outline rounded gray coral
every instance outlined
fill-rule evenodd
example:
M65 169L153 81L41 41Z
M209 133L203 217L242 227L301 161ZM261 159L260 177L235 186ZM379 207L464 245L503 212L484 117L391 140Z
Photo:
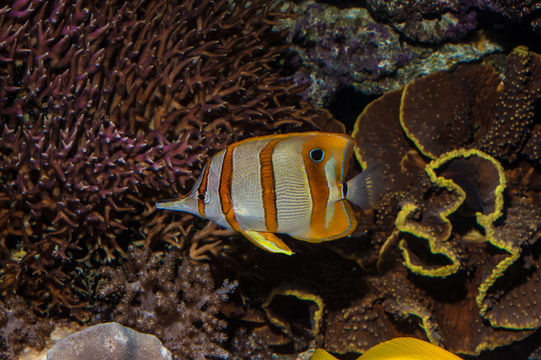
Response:
M141 360L146 359L161 360L172 360L171 352L163 346L161 342L156 336L148 334L144 334L114 322L95 325L70 335L57 342L53 348L47 352L47 360L69 360L73 359L86 360L101 360L105 359L126 360Z

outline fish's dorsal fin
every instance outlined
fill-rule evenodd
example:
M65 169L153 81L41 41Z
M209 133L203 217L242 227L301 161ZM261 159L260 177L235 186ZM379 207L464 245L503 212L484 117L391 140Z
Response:
M371 348L362 355L358 360L460 360L462 359L444 349L425 341L419 339L407 337L400 337L379 344Z
M249 231L241 231L242 234L255 245L267 251L274 253L279 253L288 255L292 255L293 251L280 239L276 235L272 233L267 232Z
M333 356L326 351L322 349L316 349L313 354L310 360L337 360L337 358Z

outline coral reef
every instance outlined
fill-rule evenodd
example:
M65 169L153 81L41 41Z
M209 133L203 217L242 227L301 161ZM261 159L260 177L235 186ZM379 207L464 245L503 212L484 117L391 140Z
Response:
M275 288L269 295L267 299L262 305L265 312L266 316L270 323L280 329L283 334L292 338L296 339L295 347L299 350L306 348L309 343L319 332L321 328L322 317L324 310L324 304L322 299L318 295L296 289L283 289Z
M509 194L525 192L528 187L517 182L511 167L504 168L496 159L475 148L489 152L505 164L524 162L519 152L531 133L534 114L533 102L539 98L538 67L541 63L541 57L522 48L518 48L508 56L502 82L492 67L487 65L465 65L450 73L435 73L409 83L403 90L394 120L399 119L405 134L423 155L435 159L424 167L429 181L421 180L421 187L413 190L410 183L401 183L400 210L396 216L396 227L401 233L397 239L392 229L388 231L388 239L399 244L405 267L418 276L417 282L436 285L436 277L465 280L462 299L456 302L468 307L458 313L468 313L473 322L478 323L478 334L467 336L469 344L455 340L446 326L454 322L455 330L465 326L458 320L438 320L441 315L456 313L456 309L438 314L438 302L423 307L432 324L422 325L429 339L438 339L456 352L477 354L484 349L490 349L517 336L524 336L541 325L541 311L537 305L539 301L535 288L539 273L538 246L541 218L535 210L536 196L514 196L504 201L503 192L506 187ZM373 125L366 116L378 111L371 109L361 114L356 132L365 139L357 153L361 161L374 153L374 145L366 142L366 133ZM410 173L402 165L408 162L408 144L398 138L403 144L400 153L395 154L394 169L401 169L405 176ZM396 104L397 94L384 95ZM424 292L435 291L429 285L423 285ZM492 329L486 327L482 319L488 320ZM534 171L531 165L525 163L521 165ZM382 98L374 106L386 103ZM516 330L506 334L504 329Z
M155 199L177 196L191 185L207 155L242 137L295 128L317 128L316 123L328 121L329 115L314 111L310 105L295 95L303 89L273 70L275 59L281 50L283 34L271 31L272 26L290 14L279 11L278 6L259 1L168 1L164 3L148 1L20 1L4 5L0 10L0 221L2 293L16 292L33 299L33 307L46 314L59 313L85 320L89 315L83 304L92 290L93 268L98 264L112 261L123 255L131 242L142 242L148 247L179 246L178 237L193 236L193 216L156 214L153 206Z
M93 360L114 359L121 360L126 359L141 360L145 359L168 360L172 359L171 352L165 348L155 336L134 331L117 323L102 323L87 328L66 337L57 342L52 349L47 352L47 360L67 360L75 358L82 360Z
M483 16L491 16L499 21L521 22L529 25L531 31L541 33L541 19L538 13L540 7L538 1L502 1L498 0L468 1L411 1L406 3L398 1L388 1L382 2L374 0L367 0L365 6L379 21L390 23L405 37L411 40L431 44L435 44L449 40L460 40L477 28L479 19Z
M404 41L404 28L399 24L407 19L415 21L403 7L409 7L412 2L367 2L366 7L351 7L341 8L311 0L298 3L294 7L297 18L286 22L289 29L288 37L295 55L293 62L298 68L293 77L299 84L309 84L308 88L303 92L304 96L319 104L328 104L336 90L344 86L350 86L366 95L379 95L387 91L400 88L408 82L420 76L439 70L449 69L457 63L476 60L485 55L501 51L502 46L487 37L480 32L463 42L451 42L459 35L451 35L451 27L455 33L467 33L467 30L459 30L452 15L445 14L440 18L431 16L427 23L416 28L422 28L423 35L416 35L416 41ZM439 11L444 8L453 6L453 2L436 1L426 2L420 0L416 6L435 7ZM399 14L405 18L380 16L384 11ZM421 40L425 42L437 43L436 50L419 43ZM420 14L431 14L428 8Z
M376 210L360 213L360 235L323 245L297 245L294 260L269 258L261 254L238 249L243 264L235 263L241 273L239 290L249 307L265 307L265 300L281 289L317 296L324 305L321 333L311 333L311 341L333 352L362 352L379 342L399 336L423 338L457 353L477 355L525 338L541 327L541 298L538 288L541 277L541 227L539 174L538 161L528 149L537 128L539 114L534 105L541 97L538 82L541 57L523 48L518 48L496 64L464 64L449 72L438 72L412 81L402 89L390 92L369 104L358 118L353 135L357 142L356 155L363 169L381 162L387 191ZM289 331L299 320L266 315L270 329L261 322L243 322L232 340L240 343L247 334L267 341L267 351L278 353L294 349L301 351L308 346L305 340ZM264 353L260 343L236 347L240 351ZM280 334L288 340L289 347L272 344L271 334ZM250 311L227 312L232 318L243 320ZM279 305L274 302L273 312L280 315Z
M138 331L156 335L177 359L203 360L209 357L226 358L229 354L220 346L226 339L225 331L226 323L218 315L222 304L236 287L236 283L224 281L221 287L215 288L209 264L182 258L179 251L171 250L165 258L153 254L150 250L133 248L129 253L129 257L122 270L106 266L101 270L104 277L100 282L97 292L103 305L100 313L95 315L97 321L115 321Z
M282 353L289 357L319 345L335 352L362 352L382 341L399 336L423 338L458 353L475 356L513 342L539 337L541 322L541 122L541 56L521 47L475 64L462 64L502 50L502 45L478 29L479 16L493 16L504 22L520 22L540 32L538 2L473 1L347 2L294 1L293 11L278 1L249 0L229 1L12 0L0 8L0 358L14 359L24 347L42 348L53 327L50 322L66 317L92 323L111 321L157 336L177 359L228 358L267 359ZM249 245L246 240L188 215L155 212L154 200L178 196L191 186L207 158L231 142L250 136L289 131L318 130L345 132L345 127L324 111L316 110L306 99L321 105L345 85L369 95L388 93L367 105L355 124L356 155L362 169L380 163L386 190L377 208L358 212L359 228L352 237L324 244L293 243L294 257L278 257Z
M25 348L30 347L37 349L43 349L48 338L54 327L50 319L43 319L35 315L28 307L25 300L19 297L8 297L0 306L0 358L7 360L17 359L18 357Z

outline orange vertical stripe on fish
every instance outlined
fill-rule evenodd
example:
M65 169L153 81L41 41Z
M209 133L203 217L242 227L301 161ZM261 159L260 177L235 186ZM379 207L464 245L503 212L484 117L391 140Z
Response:
M231 184L233 173L233 154L236 143L226 148L224 157L222 165L220 181L219 191L221 207L226 220L232 229L239 231L240 229L237 222L235 218L235 214L233 208L233 202L231 196Z
M265 221L267 232L276 233L278 224L277 220L276 203L276 199L274 183L275 183L272 160L272 155L276 145L281 140L277 139L274 139L265 146L259 155L260 161L260 171L262 190L262 197L265 215Z
M376 186L365 186L369 183L379 183L372 178L380 174L368 169L345 182L348 166L352 158L352 140L348 135L316 132L307 132L257 137L244 140L230 145L225 149L214 155L204 169L191 193L182 199L157 203L157 208L189 212L214 221L223 226L239 231L256 245L270 252L293 254L288 246L274 234L284 233L301 240L312 242L326 241L350 235L355 229L357 223L350 202L365 207L375 205L367 199L377 199L380 189Z

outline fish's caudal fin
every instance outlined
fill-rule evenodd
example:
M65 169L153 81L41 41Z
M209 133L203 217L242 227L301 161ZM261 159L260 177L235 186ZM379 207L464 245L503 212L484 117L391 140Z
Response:
M371 348L356 360L462 360L462 359L444 349L420 339L405 337L399 337L379 344ZM321 349L316 349L313 354L310 360L338 360L333 356Z
M384 189L385 185L383 177L383 167L381 163L379 163L369 167L348 181L344 185L344 197L349 201L362 209L367 209L374 208L377 204L377 202Z
M432 360L436 359L441 360L462 360L462 359L444 349L425 341L419 339L406 337L399 337L379 344L371 348L362 355L358 360L377 360L390 359L413 360Z
M313 354L310 360L338 360L338 359L322 349L316 349Z

